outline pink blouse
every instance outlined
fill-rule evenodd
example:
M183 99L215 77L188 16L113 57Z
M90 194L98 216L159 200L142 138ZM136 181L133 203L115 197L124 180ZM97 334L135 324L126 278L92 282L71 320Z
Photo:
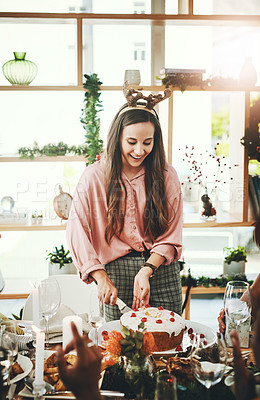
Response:
M146 202L145 185L144 181L145 175L145 168L141 169L135 177L130 180L122 173L122 177L127 191L125 220L123 230L120 237L114 236L109 246L105 240L104 234L107 223L107 209L104 176L105 163L103 159L87 167L81 177L75 192L67 226L67 240L75 266L80 272L82 280L89 284L94 280L89 274L96 270L104 269L104 265L127 254L132 250L143 251L147 249L166 258L164 264L168 264L180 258L182 249L182 224L183 220L182 209L182 197L180 185L175 169L168 164L165 173L165 185L169 208L169 226L166 232L153 241L144 233L143 216Z

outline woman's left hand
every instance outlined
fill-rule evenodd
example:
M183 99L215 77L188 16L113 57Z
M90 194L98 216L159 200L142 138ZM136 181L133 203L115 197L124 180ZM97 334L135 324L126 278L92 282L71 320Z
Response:
M133 290L134 297L132 307L132 309L138 308L142 306L149 304L150 292L150 287L149 278L151 274L151 269L149 268L144 267L139 270L139 271L135 277L134 284L134 292Z

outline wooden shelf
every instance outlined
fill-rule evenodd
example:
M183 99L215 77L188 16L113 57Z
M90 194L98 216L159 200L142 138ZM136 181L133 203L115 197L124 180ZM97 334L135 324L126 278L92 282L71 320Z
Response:
M33 160L25 158L22 159L18 156L0 156L0 163L3 162L7 163L18 162L68 162L86 162L86 157L82 156L59 156L47 157L49 156L35 157Z
M0 86L0 91L85 91L83 85L67 86L40 86L18 85L8 85L4 86ZM204 85L200 86L187 86L184 91L200 91L213 92L217 91L232 92L236 91L241 92L260 92L260 86L247 87L243 86L235 85L229 85L225 86L223 85L209 86ZM159 92L165 90L165 86L161 85L143 85L135 86L133 85L134 88L141 88L145 91L157 91ZM122 86L119 85L115 86L104 86L100 86L101 91L122 91ZM180 91L180 87L176 86L170 88L175 91Z
M13 299L25 299L28 297L32 290L32 286L30 283L29 279L5 279L5 285L3 289L0 293L0 300Z

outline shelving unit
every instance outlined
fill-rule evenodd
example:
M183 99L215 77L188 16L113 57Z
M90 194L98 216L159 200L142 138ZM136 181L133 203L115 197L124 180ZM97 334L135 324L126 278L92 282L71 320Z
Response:
M32 92L43 91L47 92L58 91L71 92L75 91L84 92L83 81L83 23L86 22L98 24L107 24L116 25L121 23L126 24L137 25L159 26L163 27L175 24L188 26L196 24L200 26L207 24L214 26L218 24L228 24L231 26L244 26L248 25L260 27L260 15L249 15L245 16L237 15L193 15L193 1L189 0L189 14L167 15L169 14L105 14L83 13L50 13L0 12L0 18L7 23L16 19L18 23L25 21L35 22L45 20L74 20L76 23L77 35L76 53L77 61L77 73L76 85L63 85L59 86L49 85L36 86L32 85L28 86L18 86L4 85L0 86L0 91L16 93L22 91ZM190 222L184 222L184 228L214 228L237 227L246 227L253 226L254 221L248 221L248 191L245 189L243 195L243 212L241 217L219 222L215 221L203 222L198 218ZM249 121L250 99L250 92L260 92L260 86L250 88L241 86L208 86L190 86L186 87L185 91L220 92L241 92L245 93L245 129ZM33 160L25 159L21 159L15 156L0 156L0 163L26 163L30 164L42 162L84 162L85 158L81 156L37 157ZM66 223L46 222L41 225L0 225L0 232L14 231L64 231L66 228ZM173 116L174 112L173 105L173 95L168 102L168 162L172 164L173 134ZM244 189L248 187L248 159L246 150L244 150L244 158L243 183ZM151 85L149 86L144 85L142 90L147 91L160 92L164 90L164 86ZM102 85L100 90L105 92L114 91L121 91L122 87L117 85L111 86ZM179 87L172 87L173 92L179 91Z

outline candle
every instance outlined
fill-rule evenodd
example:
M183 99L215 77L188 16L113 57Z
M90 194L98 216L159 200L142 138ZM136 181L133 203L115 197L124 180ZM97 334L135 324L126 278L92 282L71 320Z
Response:
M35 385L42 385L44 382L43 378L44 364L44 352L45 334L43 331L34 326L33 325L33 329L36 333L36 345L35 366Z
M40 326L39 309L39 292L38 288L34 287L33 286L32 293L32 298L33 316L33 325L38 327Z
M82 335L82 318L78 316L74 315L76 316L68 316L63 319L63 346L64 350L65 348L69 342L73 339L73 336L71 328L71 322L73 321L77 328L79 334Z

